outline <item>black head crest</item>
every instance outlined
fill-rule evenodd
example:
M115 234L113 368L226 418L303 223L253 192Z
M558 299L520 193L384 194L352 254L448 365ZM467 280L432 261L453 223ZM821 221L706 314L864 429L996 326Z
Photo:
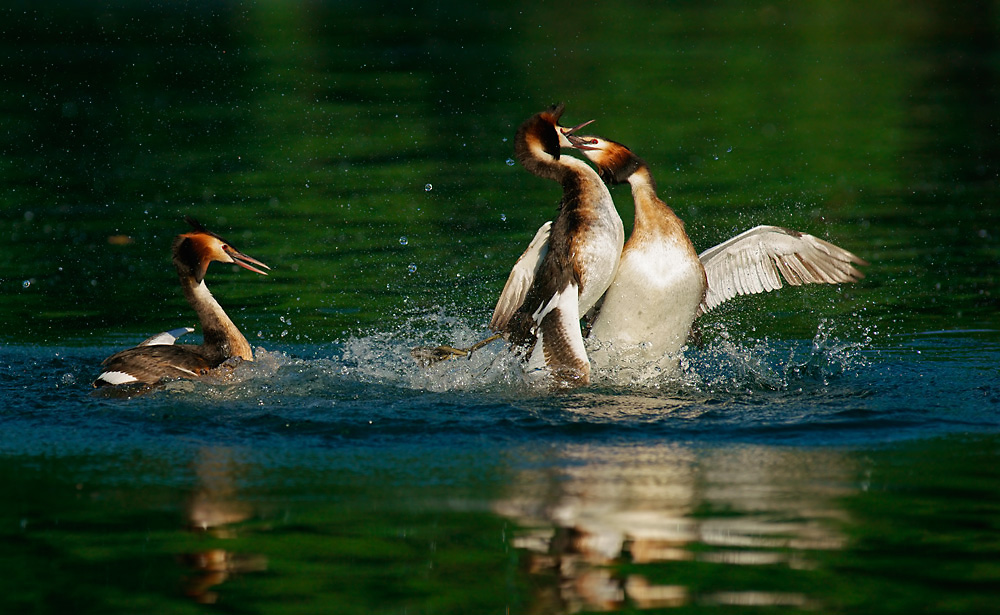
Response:
M197 220L191 216L185 215L184 220L191 226L193 230L201 232L208 232L206 228Z
M555 122L557 123L561 117L565 109L565 103L560 102L552 104L546 112L553 117Z
M192 228L194 232L206 234L219 240L225 243L229 243L223 238L215 233L210 231L195 218L186 215L185 220Z

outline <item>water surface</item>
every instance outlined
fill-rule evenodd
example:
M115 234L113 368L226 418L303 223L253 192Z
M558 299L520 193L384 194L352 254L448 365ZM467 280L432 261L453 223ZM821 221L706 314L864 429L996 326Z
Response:
M8 137L0 158L0 392L0 474L8 494L0 508L3 612L477 613L646 612L989 612L999 597L1000 324L996 309L998 245L997 12L995 4L807 3L619 6L585 11L567 3L519 8L418 3L410 8L328 2L184 5L119 2L28 5L3 9L1 124ZM706 317L677 377L598 375L593 387L555 395L525 385L515 361L495 344L465 359L422 370L408 355L414 345L479 340L511 265L558 202L559 190L510 162L517 123L556 100L567 102L567 123L595 118L594 131L625 143L644 157L700 250L757 224L779 224L827 238L870 261L863 283L840 287L793 289L737 301ZM90 395L101 359L156 332L195 323L177 288L168 248L189 214L273 268L267 279L214 264L208 284L255 345L258 359L226 381L172 384L157 393L129 400ZM627 188L613 192L627 228L632 215Z

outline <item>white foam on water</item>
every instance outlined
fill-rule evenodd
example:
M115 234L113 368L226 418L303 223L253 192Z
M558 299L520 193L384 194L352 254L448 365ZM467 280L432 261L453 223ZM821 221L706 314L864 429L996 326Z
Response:
M333 344L278 350L255 349L255 361L238 363L232 370L193 384L171 384L168 389L177 393L194 390L222 400L261 398L263 405L281 397L339 398L353 391L392 389L404 396L414 393L464 392L536 397L550 395L550 388L531 385L526 378L520 358L500 339L469 354L424 366L410 353L415 347L445 345L467 348L492 334L484 325L476 325L439 308L411 316L393 329L365 331ZM838 376L862 369L868 362L866 346L872 341L867 331L848 328L844 340L836 332L840 328L820 319L813 340L783 340L757 339L744 334L731 335L725 323L713 323L703 345L686 347L680 356L657 362L632 362L625 360L592 372L593 385L582 390L663 398L696 399L707 394L776 391L825 386Z

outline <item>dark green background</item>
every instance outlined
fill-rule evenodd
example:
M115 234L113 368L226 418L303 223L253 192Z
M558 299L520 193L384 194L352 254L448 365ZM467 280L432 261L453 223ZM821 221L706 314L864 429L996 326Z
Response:
M539 224L553 215L559 189L509 164L516 124L555 100L567 102L567 122L596 119L593 131L626 143L650 163L664 198L680 213L700 251L759 222L780 224L826 237L870 260L869 281L828 305L829 288L803 302L799 292L768 299L765 312L866 310L866 321L908 331L994 327L998 241L997 20L995 3L684 3L625 3L584 10L569 3L479 6L461 4L239 3L24 3L3 12L0 121L5 139L2 162L0 330L9 342L101 340L122 331L138 336L192 322L169 265L169 244L188 213L275 269L268 279L216 269L211 286L249 332L275 342L290 317L292 340L333 341L358 328L392 327L403 314L442 306L476 324L485 321L511 264ZM815 317L767 325L777 334L808 335ZM627 226L632 222L627 188L614 191ZM119 234L134 240L126 246L108 243Z

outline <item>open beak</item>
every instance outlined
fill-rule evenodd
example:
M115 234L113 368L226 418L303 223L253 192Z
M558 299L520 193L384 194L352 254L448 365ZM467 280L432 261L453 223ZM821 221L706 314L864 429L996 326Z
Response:
M597 143L597 139L589 139L585 137L581 137L574 135L565 135L574 148L578 150L595 150L600 149L592 146Z
M594 122L596 120L589 120L571 128L560 128L561 133L571 143L574 148L582 150L592 150L597 148L589 147L597 142L596 140L580 137L574 134L576 131Z
M592 119L571 128L561 128L563 134L567 136L588 125L596 121Z
M267 273L258 267L265 269L270 270L270 267L258 260L246 255L227 245L225 248L226 253L233 259L233 262L239 266L259 274L268 275Z

